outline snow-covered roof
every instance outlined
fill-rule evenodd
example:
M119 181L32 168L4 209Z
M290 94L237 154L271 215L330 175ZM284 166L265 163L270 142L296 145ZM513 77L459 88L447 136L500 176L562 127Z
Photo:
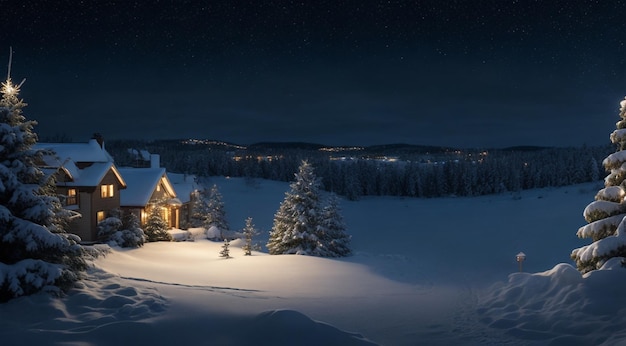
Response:
M178 198L182 203L186 203L190 202L192 192L198 189L198 186L194 175L185 174L173 173L168 172L167 175L175 191Z
M176 197L176 193L173 188L166 174L165 168L120 168L119 171L127 184L127 189L120 192L120 205L123 207L145 207L148 203L159 183L162 182L167 191L172 197Z
M34 149L46 150L50 150L55 152L60 162L65 162L68 158L74 162L112 162L113 159L109 153L102 147L100 145L96 139L92 139L85 143L38 143L34 145Z
M89 187L98 186L107 173L112 170L120 182L123 188L125 188L127 184L113 163L114 162L97 162L85 168L81 169L76 169L76 172L72 174L73 181L63 182L58 182L57 185L62 186L74 186Z
M90 187L99 185L102 180L110 169L122 183L122 189L126 187L126 183L113 163L113 159L107 151L100 145L96 139L92 139L85 143L47 143L43 142L37 143L32 147L36 150L48 150L54 152L56 155L43 155L43 159L46 171L63 170L68 176L71 181L63 182L57 182L57 185L64 186L86 186ZM77 163L93 163L81 169L77 165Z

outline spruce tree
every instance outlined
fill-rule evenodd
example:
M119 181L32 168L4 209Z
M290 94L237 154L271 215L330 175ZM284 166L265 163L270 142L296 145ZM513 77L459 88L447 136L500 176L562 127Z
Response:
M291 191L285 193L285 197L274 217L274 221L267 246L270 254L292 254L315 255L318 244L317 229L320 222L320 199L319 195L320 183L314 172L313 166L303 160L295 176L295 181L290 184Z
M345 226L339 205L339 199L335 194L331 194L329 199L321 214L321 221L317 231L319 243L318 250L319 255L325 257L343 257L351 254L350 243L351 237L345 233L346 226Z
M149 212L148 219L144 228L144 232L146 236L148 242L165 241L171 241L172 239L171 235L167 232L168 226L161 214L161 208L162 202L158 202L151 205Z
M190 216L189 227L195 228L203 226L207 217L209 213L207 197L207 191L194 191L191 200L191 211Z
M130 247L142 247L146 240L146 236L143 230L140 225L139 219L133 212L128 212L123 214L122 221L121 240L125 246Z
M243 247L242 248L244 251L244 255L249 256L251 255L251 251L256 247L252 244L252 241L253 237L259 234L257 230L252 222L252 218L248 217L246 220L246 224L243 230L243 232L245 239L245 243Z
M0 303L15 297L32 294L45 289L68 290L79 277L80 271L85 268L84 251L77 242L81 239L74 235L67 234L63 228L69 221L55 193L54 180L43 173L36 163L43 154L33 149L33 145L37 142L37 136L33 129L37 122L25 118L21 110L27 105L17 96L21 85L14 85L10 77L11 57L9 63L9 73L1 88L2 98L0 102Z
M584 210L583 214L588 224L578 229L577 236L581 238L591 238L593 243L573 250L571 256L576 263L578 269L583 273L598 269L611 258L626 258L626 204L625 200L626 194L626 148L626 99L620 102L620 115L621 120L616 123L616 130L610 135L610 139L617 147L616 152L610 155L603 161L603 165L608 174L604 181L605 187L596 194L595 201L591 202Z
M226 219L226 214L223 199L221 194L218 189L217 185L214 184L210 190L207 202L207 212L204 223L204 227L208 230L212 227L217 227L220 232L220 238L225 240L225 232L229 231L229 227L228 223Z
M224 244L222 245L222 249L220 252L220 257L225 258L231 258L229 249L230 243L228 239L224 239Z

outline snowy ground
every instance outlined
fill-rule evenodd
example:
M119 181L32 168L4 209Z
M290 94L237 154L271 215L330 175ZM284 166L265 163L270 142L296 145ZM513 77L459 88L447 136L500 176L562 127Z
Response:
M116 249L104 258L98 259L81 286L60 300L43 295L22 298L0 305L0 338L2 345L41 344L104 345L137 342L144 344L271 345L356 345L374 343L386 345L516 344L614 344L626 341L626 300L621 292L626 284L621 268L595 273L584 279L570 266L557 263L570 263L569 251L587 242L575 238L575 231L585 223L580 214L598 190L600 184L587 184L562 188L525 191L519 200L508 194L470 198L409 199L385 197L365 198L357 202L342 201L343 214L353 241L354 256L340 260L298 256L271 256L258 252L246 258L236 242L231 248L232 259L218 258L221 244L204 240L176 243L151 243L137 250ZM289 184L262 180L250 185L240 179L211 178L206 184L217 184L222 193L232 229L243 229L245 218L253 217L256 227L263 231L258 241L265 242L273 217ZM518 273L515 255L522 250L527 256L524 271L538 274Z

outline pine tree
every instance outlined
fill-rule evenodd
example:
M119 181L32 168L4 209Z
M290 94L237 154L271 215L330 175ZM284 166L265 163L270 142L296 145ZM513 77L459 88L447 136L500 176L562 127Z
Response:
M140 227L140 223L138 217L133 212L128 212L123 215L122 222L121 241L128 247L138 247L142 246L146 241L146 236L142 228Z
M295 254L314 255L318 246L318 239L316 234L320 219L320 199L319 195L320 183L314 172L313 167L306 161L302 161L294 180L290 185L291 190L285 193L285 197L274 217L274 221L267 247L270 254Z
M204 224L206 219L209 212L207 199L207 195L206 191L194 191L191 200L191 209L189 226L193 228L202 227Z
M144 232L146 236L148 242L165 241L171 241L172 239L171 235L167 232L168 226L164 220L161 214L161 202L158 202L151 205L149 212L148 219L144 228Z
M226 219L226 214L223 201L222 196L218 189L217 185L214 184L210 190L207 202L207 207L208 213L205 218L204 225L205 229L209 230L211 227L215 227L219 229L220 233L220 239L224 239L226 238L224 234L225 232L229 231L229 227L228 223Z
M351 237L345 233L345 229L346 227L340 212L339 200L335 194L332 194L329 199L321 214L321 222L317 232L319 242L318 251L319 255L325 257L343 257L351 254L350 246L349 246Z
M224 239L224 244L222 245L222 249L220 252L220 257L227 258L225 259L231 258L229 249L230 243L228 239Z
M37 136L33 129L37 122L27 120L21 111L26 105L18 96L21 85L14 85L10 78L11 56L9 62L9 73L1 88L2 98L0 102L0 303L15 297L32 294L45 289L68 290L79 277L80 271L85 268L84 251L77 243L80 239L76 236L65 233L64 226L69 222L55 193L54 181L45 175L35 162L43 155L32 148L37 141Z
M626 99L621 101L620 114L621 120L616 123L616 129L610 136L611 141L617 146L616 152L608 156L602 163L609 174L605 179L605 187L596 194L595 200L586 207L583 213L588 225L581 227L576 234L581 238L591 238L593 243L573 250L571 256L580 271L584 273L601 268L610 258L626 258L626 204L625 200L626 194L626 147Z
M251 255L251 251L255 249L255 247L252 243L252 241L253 237L259 234L258 230L257 230L252 222L252 218L248 217L246 220L246 224L243 230L243 232L245 239L245 243L243 247L242 248L244 251L244 255L249 256Z

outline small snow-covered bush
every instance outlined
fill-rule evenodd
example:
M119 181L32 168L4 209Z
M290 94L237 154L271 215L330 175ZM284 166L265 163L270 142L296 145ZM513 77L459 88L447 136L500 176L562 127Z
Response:
M145 234L141 228L123 229L121 220L116 217L109 217L102 221L97 226L99 240L114 246L127 247L139 247L143 245L146 240Z
M203 239L207 237L206 230L202 227L194 227L192 228L188 228L187 231L189 234L189 240Z
M216 226L211 226L205 231L206 237L207 239L214 240L221 240L222 236L222 231Z

